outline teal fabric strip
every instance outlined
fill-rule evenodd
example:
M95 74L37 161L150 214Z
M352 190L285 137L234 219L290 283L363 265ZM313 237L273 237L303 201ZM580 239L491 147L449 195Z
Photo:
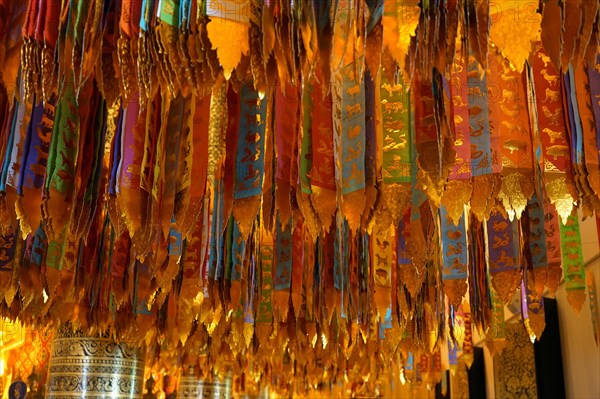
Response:
M241 93L241 107L236 156L236 172L234 194L234 199L240 199L260 195L262 192L262 186L264 174L264 162L266 119L267 105L266 94L264 99L260 99L257 91L245 84L242 88Z
M341 79L341 136L341 155L342 175L341 190L343 195L345 195L365 188L365 166L364 162L365 156L366 137L365 124L365 91L364 82L358 80L356 74L356 65L353 63L342 68L341 76L335 79Z

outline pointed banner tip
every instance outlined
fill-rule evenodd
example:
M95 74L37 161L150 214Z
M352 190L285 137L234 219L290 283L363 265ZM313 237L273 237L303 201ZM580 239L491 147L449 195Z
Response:
M586 294L585 289L577 289L579 290L574 290L567 292L567 299L572 309L579 315L582 309L586 299Z

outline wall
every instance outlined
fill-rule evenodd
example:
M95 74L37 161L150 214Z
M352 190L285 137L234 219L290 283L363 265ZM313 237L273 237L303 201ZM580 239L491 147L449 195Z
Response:
M567 301L564 283L558 288L556 297L558 308L566 394L570 398L600 398L600 350L594 338L588 297L579 316L571 309ZM593 218L581 222L582 247L584 259L586 263L599 252L596 226ZM596 283L596 289L600 290L600 259L596 258L587 269L593 272Z

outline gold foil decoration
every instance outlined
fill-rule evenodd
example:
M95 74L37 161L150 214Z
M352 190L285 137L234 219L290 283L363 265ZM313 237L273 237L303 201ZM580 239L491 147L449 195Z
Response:
M540 29L541 19L541 15L537 11L539 4L538 0L527 0L523 1L513 2L490 3L490 10L491 25L490 32L490 41L494 43L505 58L508 59L518 72L522 71L523 67L529 56L532 44L538 37Z
M518 219L526 207L528 199L533 195L534 189L534 184L530 177L518 172L503 176L501 190L498 196L502 200L504 207L507 211L510 219L512 219L515 215Z
M400 70L403 70L405 58L410 46L411 38L414 35L418 25L421 12L418 0L399 1L397 0L384 0L384 13L382 21L383 27L383 45L389 52L400 68Z
M470 202L471 210L478 220L482 221L486 219L495 207L495 198L497 198L502 182L500 174L490 174L488 175L474 176L472 183L473 188L472 192L473 194ZM481 193L486 193L486 195L481 195Z
M469 203L473 192L470 180L449 180L446 185L444 192L441 198L441 204L445 207L448 214L455 225L459 222L460 218L464 212L464 205Z
M216 51L220 62L223 68L223 74L228 81L233 71L239 65L242 56L247 55L249 51L249 30L250 24L222 18L213 18L207 25L208 36L212 44L212 49Z
M556 209L556 211L563 221L564 223L572 212L574 205L574 200L572 195L573 185L568 183L566 176L563 173L561 177L550 178L546 181L545 186L546 193ZM551 175L553 173L546 173Z

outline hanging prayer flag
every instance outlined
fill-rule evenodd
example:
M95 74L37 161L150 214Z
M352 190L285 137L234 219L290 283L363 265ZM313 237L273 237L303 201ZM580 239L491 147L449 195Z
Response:
M586 270L586 283L590 304L590 310L594 335L595 340L597 345L599 345L600 335L600 312L599 314L597 291L594 276L592 270Z
M532 66L535 70L542 71L540 75L534 75L533 81L536 95L534 105L535 105L542 150L544 185L545 191L564 222L573 208L574 198L573 193L575 189L571 174L567 172L567 168L570 163L567 138L565 127L565 119L562 104L562 93L558 74L540 42L534 44L535 51L532 55Z
M388 82L385 73L380 73L381 81L379 96L381 104L380 112L381 124L377 124L378 132L381 136L382 179L383 183L382 196L384 203L383 207L387 208L391 214L392 224L397 225L405 208L408 204L410 199L411 165L412 158L410 141L412 141L410 94L404 82ZM382 223L388 222L383 219ZM380 216L385 219L384 215Z
M467 239L464 215L460 218L458 224L454 225L445 207L443 205L440 209L440 214L442 253L442 278L444 287L444 291L452 305L456 308L460 306L463 297L467 291L467 276L468 262Z
M510 301L521 280L521 272L520 257L518 253L519 246L518 241L519 237L515 233L517 226L516 221L511 221L503 215L499 210L493 211L486 223L488 262L492 285L498 294L502 302L506 304Z
M594 121L594 112L592 103L590 83L586 69L583 64L581 64L574 69L573 78L573 92L575 93L581 126L582 134L581 138L583 146L585 171L587 172L586 180L593 194L587 196L592 203L597 202L596 198L600 195L600 166L599 161L600 153L598 143L598 135L600 135L599 121ZM598 203L595 210L600 210L600 203Z
M364 85L356 73L356 65L352 63L345 65L335 77L333 88L333 124L336 171L336 182L342 203L341 208L349 223L350 230L355 231L359 226L360 218L365 202L364 192L365 184L364 159L365 149L365 96Z
M320 219L323 228L327 231L332 224L336 208L336 170L334 158L334 142L332 134L333 124L332 95L328 90L328 85L324 84L322 76L317 73L312 85L305 85L303 134L311 134L312 152L311 189L311 201Z
M237 144L234 195L234 216L244 237L248 236L250 228L258 211L260 204L260 195L262 191L265 153L265 137L267 131L267 104L269 100L269 95L263 96L246 85L242 85L240 103L241 109L239 123Z
M282 222L285 226L290 222L291 212L290 202L291 190L291 185L290 176L293 151L293 145L298 129L298 122L300 107L300 95L297 89L287 88L278 85L276 92L275 99L275 119L274 121L275 143L277 150L277 159L276 180L277 184L276 195L276 205ZM310 118L310 112L307 113Z
M272 299L274 254L273 249L273 239L270 233L262 229L261 236L259 258L260 281L259 290L259 299L255 322L256 335L260 343L265 343L271 331L271 324L273 320L273 303Z
M371 258L374 282L375 286L374 301L377 308L380 320L382 323L391 307L392 268L396 265L393 258L393 243L396 238L392 231L396 230L389 226L387 229L380 229L376 228L372 237L371 244L371 248L373 255Z
M278 217L275 234L274 262L275 266L274 281L273 287L274 291L274 303L280 316L280 320L287 320L288 303L291 285L292 271L292 256L293 252L292 245L292 223L285 224L285 227Z
M533 269L533 273L535 284L535 290L538 296L542 296L548 273L548 262L544 211L541 203L538 199L537 194L534 194L528 202L526 211L527 215L523 219L524 224L528 222L528 226L523 226L523 233L525 242L529 244L529 252Z
M524 273L524 277L521 283L521 305L524 324L532 343L540 339L542 333L545 327L545 317L543 301L543 296L539 296L535 291L535 282L531 270L526 270Z
M469 54L467 65L467 75L469 114L469 135L471 147L470 159L473 178L473 194L471 198L471 207L475 216L481 221L488 217L493 207L495 198L500 189L500 166L497 160L498 155L492 152L489 110L487 74L483 74L473 55ZM460 81L461 87L464 83Z
M578 217L577 213L574 210L567 220L566 224L560 221L560 235L562 258L562 262L564 271L568 301L572 308L578 313L581 311L586 296L585 289L585 270L581 248L581 240Z
M551 295L554 295L561 281L563 272L561 250L561 237L559 223L559 216L554 206L548 203L545 209L544 225L546 237L546 244L548 267L548 275L546 285L548 288Z
M485 342L492 355L500 354L506 345L505 316L504 309L504 305L494 290L490 290L491 304L491 327L485 335Z
M502 185L499 196L510 219L515 216L519 218L534 191L532 143L529 120L526 105L526 98L524 73L513 71L505 72L500 64L497 56L490 54L488 61L489 70L487 78L489 96L488 101L490 112L490 127L501 143L500 152L502 171Z
M442 196L441 203L447 210L453 222L458 223L464 212L464 204L468 203L472 195L472 189L470 180L472 176L469 107L469 90L467 74L467 64L460 50L457 50L452 68L452 74L449 82L451 99L452 120L451 124L455 133L454 142L454 149L456 153L456 160L450 172L449 179Z

